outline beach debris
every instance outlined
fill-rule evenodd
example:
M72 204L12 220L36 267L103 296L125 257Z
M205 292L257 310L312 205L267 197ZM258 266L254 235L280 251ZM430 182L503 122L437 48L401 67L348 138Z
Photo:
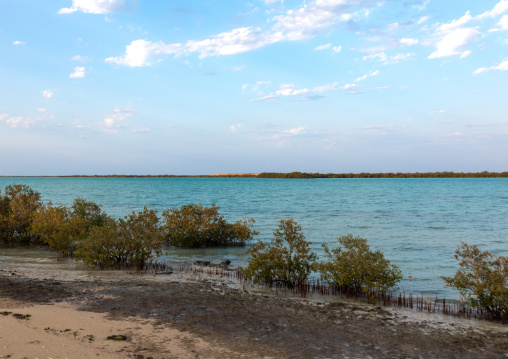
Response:
M120 341L125 341L127 340L127 336L123 335L111 335L113 336L109 336L108 335L107 340Z
M31 316L30 314L26 314L12 313L12 316L17 319L24 320L28 320Z
M90 342L93 342L95 339L94 335L86 335L85 338L86 339Z

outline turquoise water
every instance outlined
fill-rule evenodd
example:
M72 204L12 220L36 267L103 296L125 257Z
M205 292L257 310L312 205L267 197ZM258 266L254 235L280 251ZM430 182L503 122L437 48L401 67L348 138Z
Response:
M428 179L312 179L184 178L15 178L2 177L0 181L0 188L13 183L25 183L41 193L45 201L69 205L78 196L102 204L105 211L112 216L121 217L144 206L161 211L186 204L200 202L207 206L214 202L221 207L220 213L231 221L249 218L256 219L255 229L260 232L259 239L269 241L281 218L294 218L301 226L315 253L322 254L321 243L335 243L337 237L351 233L366 238L371 245L384 251L386 257L401 267L405 278L401 285L405 290L457 297L454 291L444 288L440 275L452 275L458 266L453 256L455 250L462 241L501 255L508 255L508 178ZM218 260L231 259L236 266L245 263L245 248L193 250L172 249L166 258L171 261ZM409 274L417 279L410 282Z

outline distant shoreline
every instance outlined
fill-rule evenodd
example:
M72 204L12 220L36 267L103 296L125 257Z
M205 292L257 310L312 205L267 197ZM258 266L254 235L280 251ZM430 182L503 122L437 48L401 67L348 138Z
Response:
M28 176L12 175L14 176L4 175L0 176L0 178L4 177L26 177L30 178L34 177L49 178L257 178L300 179L335 178L508 178L508 172L455 172L445 171L443 172L425 172L403 173L399 172L377 173L370 173L366 172L358 173L327 173L291 172L287 173L277 172L247 173L234 173L201 175L171 175L167 174L157 175L119 175L115 174L109 175L55 175L51 176L39 175L41 176L33 175Z

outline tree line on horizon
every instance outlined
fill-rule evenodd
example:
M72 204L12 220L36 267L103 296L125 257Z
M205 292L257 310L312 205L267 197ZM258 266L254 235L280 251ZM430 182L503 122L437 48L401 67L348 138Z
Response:
M297 172L284 173L274 172L263 172L256 176L256 178L300 178L304 179L323 178L502 178L508 178L508 172L454 172L446 171L444 172L426 172L404 173L400 172L392 173L394 172L382 173L370 173L366 172L358 173L333 173L323 174L319 173Z
M355 173L319 173L294 171L295 172L273 172L251 173L237 173L206 175L171 175L167 174L155 175L122 175L118 174L106 175L73 175L51 176L0 176L3 177L52 177L75 178L259 178L268 179L272 178L293 179L345 178L508 178L508 171L500 172L490 172L486 171L480 172L455 172L451 171L433 172L396 172L374 173L367 172Z

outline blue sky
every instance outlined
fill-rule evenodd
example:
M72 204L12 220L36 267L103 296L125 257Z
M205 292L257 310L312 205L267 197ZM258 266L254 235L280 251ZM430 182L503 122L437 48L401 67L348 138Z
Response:
M508 0L460 1L415 0L312 0L190 1L170 0L0 0L0 175L141 174L200 174L278 171L340 172L507 171L508 167Z

